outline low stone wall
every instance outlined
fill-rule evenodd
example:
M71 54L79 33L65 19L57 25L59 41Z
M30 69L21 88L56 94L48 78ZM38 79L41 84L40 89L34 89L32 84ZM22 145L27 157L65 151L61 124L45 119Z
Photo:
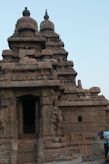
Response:
M94 141L92 145L92 154L90 155L86 155L82 157L82 160L85 161L93 161L97 160L104 159L104 141Z

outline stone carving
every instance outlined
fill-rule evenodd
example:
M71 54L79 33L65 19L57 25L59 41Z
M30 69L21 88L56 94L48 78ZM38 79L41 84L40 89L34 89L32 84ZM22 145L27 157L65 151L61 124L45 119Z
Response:
M55 134L61 135L61 123L63 120L61 109L60 111L59 108L55 105L58 103L57 100L54 100L54 105L52 109L51 121L52 125L51 128L53 128L55 132Z
M78 80L78 88L82 88L81 80Z

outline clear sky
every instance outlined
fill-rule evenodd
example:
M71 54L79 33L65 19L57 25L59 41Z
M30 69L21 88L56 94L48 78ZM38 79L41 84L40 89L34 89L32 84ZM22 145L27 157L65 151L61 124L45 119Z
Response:
M43 16L46 8L51 20L55 25L55 30L60 36L62 40L65 44L65 48L69 53L68 59L73 60L74 64L74 69L78 72L77 79L81 79L83 88L88 89L93 86L97 86L101 88L101 92L105 97L109 99L109 0L1 0L0 5L0 57L3 49L8 49L7 38L13 34L15 26L17 19L21 17L24 7L28 7L31 13L31 17L33 17L37 22L39 27L41 21L43 20Z

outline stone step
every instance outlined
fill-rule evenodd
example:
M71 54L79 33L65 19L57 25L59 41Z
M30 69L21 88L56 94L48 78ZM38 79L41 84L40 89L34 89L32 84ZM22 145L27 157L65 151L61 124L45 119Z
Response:
M2 153L0 150L0 159L4 159L2 158L7 159L11 158L10 157L10 152L6 151L2 151Z
M44 151L45 161L52 161L61 160L59 161L64 160L72 160L72 155L69 150L70 149L64 148L59 148L57 149L47 149Z
M77 160L74 160L70 161L63 161L57 162L57 161L45 163L43 164L105 164L103 163L104 161L105 160L101 160L97 161L99 160L95 161L84 162Z
M11 162L8 160L4 159L0 159L0 164L9 164Z

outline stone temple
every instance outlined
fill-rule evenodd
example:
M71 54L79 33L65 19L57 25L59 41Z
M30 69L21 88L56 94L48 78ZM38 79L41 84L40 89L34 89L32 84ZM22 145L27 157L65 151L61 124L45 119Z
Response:
M92 149L91 148L92 142L96 137L96 132L101 129L104 130L109 130L109 107L108 109L109 102L104 96L98 95L101 90L97 87L92 87L89 89L83 89L80 79L76 85L76 78L77 74L73 67L73 62L67 60L68 53L64 48L64 44L61 40L59 35L55 32L54 25L49 19L49 17L46 10L44 21L41 22L39 32L36 20L30 17L30 12L26 7L22 14L24 15L16 23L14 34L8 38L9 50L3 50L2 55L3 58L0 62L0 164L41 164L54 161L69 161L75 158L75 154L91 154Z

